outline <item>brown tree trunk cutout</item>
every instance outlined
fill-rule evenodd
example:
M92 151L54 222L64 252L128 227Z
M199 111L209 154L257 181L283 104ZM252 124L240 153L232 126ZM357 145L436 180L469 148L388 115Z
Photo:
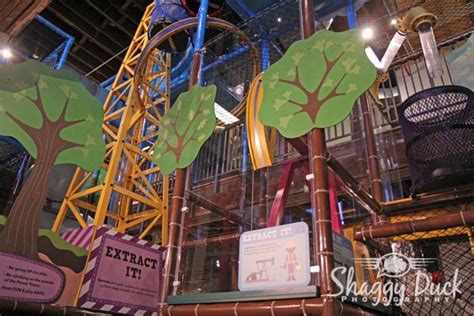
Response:
M32 138L37 148L37 156L33 170L15 201L0 236L0 252L4 252L40 261L37 249L40 214L45 202L49 187L51 170L57 157L63 150L74 147L77 147L81 145L61 139L59 135L60 131L66 127L73 125L84 120L70 121L65 121L65 115L69 99L66 99L63 109L58 119L53 122L47 116L41 98L37 81L36 84L36 99L26 97L36 105L42 116L43 122L42 127L38 129L32 128L10 114L5 113Z
M292 100L288 100L289 103L299 106L301 110L292 114L294 116L298 114L303 112L307 113L313 123L315 123L319 110L324 103L331 98L339 96L345 94L336 92L340 85L347 75L348 71L335 83L334 88L326 97L321 100L319 100L318 96L322 87L328 76L331 72L333 68L344 54L342 53L333 61L329 61L325 53L323 51L323 55L326 63L326 71L323 77L320 82L319 86L313 91L308 91L303 85L300 79L299 72L299 66L296 66L295 75L295 79L293 80L278 79L280 82L295 86L303 92L307 98L307 102L303 104Z

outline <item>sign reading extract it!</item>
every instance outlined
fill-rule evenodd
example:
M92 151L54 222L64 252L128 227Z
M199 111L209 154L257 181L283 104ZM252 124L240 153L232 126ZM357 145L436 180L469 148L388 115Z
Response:
M161 248L157 245L101 227L97 232L93 244L83 283L79 300L79 306L97 310L106 308L110 311L121 313L155 314L159 305L159 295L161 271Z
M259 290L277 288L286 288L304 286L308 285L310 280L310 266L309 235L307 223L299 222L269 228L245 232L241 236L240 241L239 264L239 275L238 286L241 291Z

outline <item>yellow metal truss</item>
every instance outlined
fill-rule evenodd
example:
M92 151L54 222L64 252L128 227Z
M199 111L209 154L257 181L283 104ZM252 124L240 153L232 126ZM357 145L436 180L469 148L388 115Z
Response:
M149 91L142 90L140 97L133 92L133 83L135 64L149 41L147 33L153 7L151 3L147 8L121 65L104 104L103 130L106 141L106 155L102 166L105 176L101 182L91 185L90 180L93 173L77 168L52 228L53 231L58 232L69 210L82 228L88 224L83 216L84 212L93 217L93 225L98 226L104 224L113 225L119 232L140 231L139 237L143 239L161 219L162 225L162 245L167 244L168 226L168 202L169 178L158 174L159 169L151 163L151 157L154 147L150 142L158 135L158 126L162 113L169 109L169 73L170 57L156 50L149 59L145 76L142 80L148 83ZM142 98L143 107L136 101L138 97ZM150 180L150 177L158 178L159 181Z

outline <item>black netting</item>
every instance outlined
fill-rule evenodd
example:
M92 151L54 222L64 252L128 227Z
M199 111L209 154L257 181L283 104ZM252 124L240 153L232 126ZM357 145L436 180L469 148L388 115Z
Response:
M474 309L474 278L473 269L474 257L469 239L463 232L464 228L455 229L461 234L451 236L437 237L435 233L429 232L421 237L429 237L412 240L400 239L391 246L398 252L408 257L436 259L427 262L423 269L413 270L400 278L391 280L398 282L406 287L406 294L404 302L401 306L401 311L407 315L458 315L462 316L473 315ZM451 296L439 295L432 295L429 291L421 292L430 284L430 288L441 287L450 288L446 283L455 279L455 272L459 281L457 292ZM429 278L417 276L420 271Z
M474 121L473 92L466 88L457 86L443 86L422 91L409 98L400 106L400 123L405 140L408 160L413 182L413 189L415 193L430 191L450 186L461 184L472 181L474 174Z

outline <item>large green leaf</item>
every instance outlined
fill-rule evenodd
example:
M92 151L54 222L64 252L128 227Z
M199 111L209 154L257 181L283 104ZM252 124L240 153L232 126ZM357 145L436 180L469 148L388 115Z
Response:
M269 68L262 77L264 93L262 104L259 114L260 121L265 125L277 128L282 135L289 138L302 136L314 128L325 128L341 122L349 114L354 103L358 97L372 85L376 77L376 69L365 54L365 45L359 30L354 30L343 32L333 32L324 30L316 33L307 39L298 41L291 45L283 57Z
M194 85L190 90L179 95L174 105L163 117L161 121L160 132L154 152L153 156L154 162L160 167L160 172L164 175L168 175L178 168L184 168L191 164L196 157L201 147L210 136L215 128L216 119L214 109L214 102L217 90L215 85L211 85L207 87L202 87L198 85Z
M91 171L98 168L102 162L105 152L105 146L102 137L102 131L103 109L97 99L88 92L81 82L77 81L69 72L55 71L33 63L32 70L45 72L47 74L30 73L26 71L24 64L18 64L18 71L25 74L25 79L20 86L14 84L11 80L0 79L0 135L12 136L18 140L32 156L36 158L38 154L38 148L44 146L48 138L57 137L67 142L70 146L59 152L55 160L55 164L61 164L70 163L78 165L84 169ZM16 78L15 67L8 65L7 69L0 67L0 73L7 75L12 72L11 76Z
M21 63L15 64L4 64L0 65L0 90L15 92L26 89L35 85L38 80L40 75L45 75L71 81L79 81L79 77L70 71L64 70L56 70L43 63L31 59Z

